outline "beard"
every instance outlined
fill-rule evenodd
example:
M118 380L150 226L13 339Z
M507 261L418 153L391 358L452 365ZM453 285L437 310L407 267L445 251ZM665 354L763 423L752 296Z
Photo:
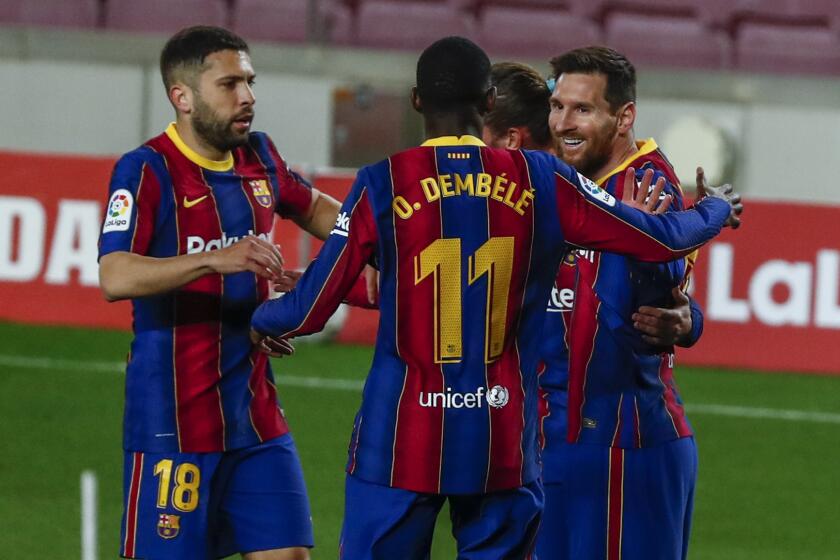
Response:
M589 147L583 152L573 157L567 158L562 140L558 140L555 144L561 158L567 163L575 167L579 173L594 180L600 179L592 175L602 172L612 156L613 144L616 138L618 129L618 121L606 126L590 138L584 138Z
M226 152L248 143L249 132L239 133L235 132L233 128L234 121L242 115L238 115L227 119L221 118L200 96L196 94L192 116L192 125L197 135L210 145L221 152Z

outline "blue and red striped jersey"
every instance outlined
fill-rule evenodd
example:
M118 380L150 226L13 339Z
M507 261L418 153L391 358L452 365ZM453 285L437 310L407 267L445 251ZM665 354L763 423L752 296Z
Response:
M212 452L249 446L286 433L288 428L280 410L267 356L253 348L249 338L250 315L268 295L269 283L249 271L230 275L208 274L170 293L133 299L133 339L127 366L124 430L124 449L154 452ZM275 212L287 217L306 214L313 198L309 185L289 169L266 134L252 133L247 144L234 150L228 161L212 161L200 156L183 143L173 124L166 131L117 161L110 182L110 198L100 239L99 257L120 250L160 259L223 248L252 233L270 241Z
M380 270L380 318L375 353L349 444L348 472L365 480L419 492L451 494L485 492L521 486L539 477L537 430L537 360L546 302L565 243L628 252L647 261L678 258L715 235L729 214L729 206L720 200L701 203L699 211L652 217L626 207L559 160L545 153L487 148L476 137L441 137L360 170L329 238L291 293L258 307L251 325L261 333L289 337L319 331L368 262L376 262Z
M577 251L574 259L577 272L574 294L574 308L567 326L569 351L568 395L548 396L549 408L568 400L567 437L569 442L591 443L623 448L650 446L692 434L673 377L673 348L652 347L643 341L640 333L633 328L632 314L642 305L669 307L673 304L671 289L687 283L695 254L665 264L643 263L618 254L595 251ZM653 140L638 142L636 152L598 181L610 193L621 198L626 167L635 167L639 179L648 168L654 170L655 178L664 177L666 181L665 193L673 195L672 209L683 209L683 196L674 170ZM548 438L558 435L562 424L549 415L543 423ZM546 385L550 393L554 386Z

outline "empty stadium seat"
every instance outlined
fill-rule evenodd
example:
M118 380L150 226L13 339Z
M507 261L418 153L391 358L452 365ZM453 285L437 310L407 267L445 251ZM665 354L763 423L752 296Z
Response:
M224 0L107 0L105 12L105 27L113 29L142 32L172 33L188 26L199 24L225 26L228 22L226 4Z
M693 17L707 24L727 25L740 0L572 0L574 10L582 14L601 20L613 12L621 12L646 16L670 16Z
M758 23L744 23L739 28L736 43L736 54L737 66L742 69L763 72L801 74L825 74L840 75L840 41L834 32L824 27L797 27Z
M727 36L721 31L711 29L695 19L637 15L618 13L608 16L605 23L606 41L609 46L623 53L637 66L654 65L673 67L724 68L731 63L731 44Z
M739 19L754 20L777 23L799 23L819 25L821 24L837 26L840 21L840 3L836 0L735 0L737 14Z
M594 23L567 12L556 10L517 9L498 6L489 6L482 11L477 39L480 45L492 54L538 58L544 60L566 50L599 42L601 38L598 28Z
M357 14L357 22L354 43L361 46L396 48L401 49L422 49L437 39L450 35L469 36L473 34L473 22L465 15L446 3L369 0L360 4Z
M306 41L310 36L309 8L310 0L285 0L281 2L274 0L238 0L234 5L231 17L231 23L233 30L247 40L284 41Z
M21 2L20 8L19 21L27 25L71 27L96 27L99 19L99 0L38 0L34 1Z

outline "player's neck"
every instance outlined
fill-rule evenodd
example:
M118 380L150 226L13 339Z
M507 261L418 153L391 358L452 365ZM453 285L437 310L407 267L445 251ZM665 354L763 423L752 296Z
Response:
M425 115L425 138L427 139L445 136L459 136L470 135L481 138L482 134L483 124L481 117L477 112L473 111L463 112L429 115Z
M215 161L225 161L231 153L227 151L221 151L209 144L197 134L188 121L178 119L175 124L178 135L185 144L199 155L207 159Z
M635 137L632 130L623 136L619 136L613 146L610 157L605 164L591 174L592 180L599 180L622 163L629 157L637 151L637 147L635 141Z

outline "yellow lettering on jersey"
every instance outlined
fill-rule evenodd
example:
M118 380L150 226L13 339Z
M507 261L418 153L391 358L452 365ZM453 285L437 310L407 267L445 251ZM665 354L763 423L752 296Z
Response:
M420 185L427 202L431 203L442 198L464 195L487 198L497 201L511 208L519 215L524 215L525 211L530 205L535 196L535 191L531 189L522 189L516 182L508 180L506 172L498 176L482 173L464 175L456 174L442 174L435 177L428 177L421 180ZM396 197L392 204L394 211L403 219L409 218L415 211L420 209L419 203L409 204L403 197Z
M492 181L492 176L486 173L478 173L477 176L476 183L475 196L488 197L490 193L490 188Z
M438 180L441 191L443 197L450 197L455 195L457 193L453 189L453 185L452 178L451 174L438 175Z
M433 177L428 177L420 181L421 186L427 201L430 203L440 198L440 189L436 181Z
M473 175L469 174L464 176L457 174L455 174L455 184L456 194L466 193L471 196L475 195L474 189L474 185L473 181L474 179Z

